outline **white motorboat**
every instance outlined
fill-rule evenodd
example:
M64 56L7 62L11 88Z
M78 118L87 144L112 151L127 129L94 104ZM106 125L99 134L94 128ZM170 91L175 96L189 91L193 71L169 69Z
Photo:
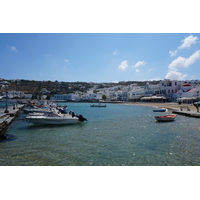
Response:
M24 109L26 108L23 109L24 113L33 113L34 112L39 113L43 113L51 111L49 107L41 107L43 108L33 107L35 108L30 108Z
M54 125L61 124L73 124L77 123L81 121L88 121L82 115L64 114L58 114L54 112L47 112L49 113L45 113L42 115L28 115L26 118L26 120L32 123L37 124L50 124Z
M90 104L91 107L106 107L106 104L103 104L100 103L96 104Z
M31 112L33 113L28 113L29 116L43 116L45 113Z

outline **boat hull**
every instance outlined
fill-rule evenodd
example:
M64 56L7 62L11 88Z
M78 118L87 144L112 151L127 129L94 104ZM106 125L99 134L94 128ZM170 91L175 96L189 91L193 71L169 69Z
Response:
M36 112L37 113L43 113L51 111L47 109L23 109L24 113L32 113Z
M174 121L176 117L176 115L174 114L170 114L172 115L159 116L155 116L155 119L159 122L167 122Z
M92 104L89 106L94 107L106 107L106 105L92 105Z
M57 125L61 124L63 125L67 124L65 125L70 124L75 124L79 122L79 119L77 117L71 118L53 118L55 117L50 118L46 118L42 116L36 116L38 117L30 116L26 118L27 120L28 121L34 124L44 124L42 125L48 124Z
M153 112L166 112L166 109L155 109L157 110L153 110Z

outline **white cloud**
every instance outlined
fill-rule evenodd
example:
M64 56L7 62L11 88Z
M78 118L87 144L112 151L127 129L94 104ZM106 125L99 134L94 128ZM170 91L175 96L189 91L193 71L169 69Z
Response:
M180 50L185 48L189 48L192 44L196 44L196 43L198 39L199 38L195 36L195 37L192 35L191 35L187 37L181 41L182 43L182 45L178 47L175 51L169 51L169 53L171 56L171 57L175 56L179 49Z
M177 71L177 68L182 68L180 67L186 68L193 64L195 62L199 59L200 59L200 50L197 51L188 58L179 57L173 61L172 62L169 66L169 69L175 71Z
M153 69L154 68L150 69L147 71L152 71Z
M195 44L198 39L198 37L195 37L191 35L185 38L185 39L181 41L182 43L182 45L177 48L180 49L188 48L193 44Z
M128 61L126 60L120 63L122 64L117 67L122 70L126 70L128 67Z
M181 72L173 71L169 71L165 78L167 79L174 80L184 80L187 76L187 74L182 74Z
M147 79L142 80L144 81L151 81L162 80L162 78L158 77L157 78Z
M177 50L173 51L169 51L170 56L172 57L176 55L177 51Z
M112 55L114 56L118 54L118 50L115 50Z
M147 63L144 61L139 61L134 65L131 67L138 68L140 66L145 65Z
M9 50L16 52L18 52L17 48L13 46L9 48L11 49Z
M65 61L65 62L69 62L66 58Z
M199 59L200 59L200 50L199 50L197 51L190 56L189 58L179 57L173 61L171 62L173 63L169 64L169 67L168 65L169 70L165 78L173 80L184 80L187 76L187 74L183 74L180 72L178 72L178 68L187 68L194 63Z
M40 71L39 74L40 76L44 76L43 75Z
M192 74L191 79L195 79L196 77L197 76L193 75Z
M138 73L139 71L139 69L137 69L134 71Z

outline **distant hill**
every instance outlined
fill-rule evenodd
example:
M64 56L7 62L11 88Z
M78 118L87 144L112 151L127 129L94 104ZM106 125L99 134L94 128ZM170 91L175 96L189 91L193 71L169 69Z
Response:
M51 95L56 94L61 94L74 93L72 92L77 91L86 92L90 87L91 89L94 85L98 85L99 88L108 87L119 85L123 85L126 86L132 84L136 84L139 86L143 86L149 81L122 81L118 83L102 83L82 82L72 82L44 81L24 80L11 80L1 79L1 81L6 81L10 83L9 88L8 86L8 91L21 91L25 93L37 94L41 94L43 88L51 92ZM153 81L150 83L156 84L160 83L159 82L159 81Z

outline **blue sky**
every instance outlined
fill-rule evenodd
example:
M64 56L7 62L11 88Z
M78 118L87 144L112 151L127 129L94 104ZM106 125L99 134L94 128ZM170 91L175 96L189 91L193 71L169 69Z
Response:
M107 0L95 1L90 0L65 1L57 0L56 3L43 0L36 0L31 4L20 1L5 1L1 4L2 8L0 14L1 21L0 32L0 78L11 79L18 79L62 81L110 82L119 81L138 81L169 78L183 80L200 79L200 74L199 70L200 62L200 51L199 10L195 0L191 0L190 3L168 0L163 2L155 0L150 1L144 0L133 2L128 0L120 1L111 1Z
M107 82L122 81L133 81L154 80L167 78L183 80L200 79L200 34L194 33L15 33L0 33L0 70L1 68L0 78L11 79L17 79L63 81Z

